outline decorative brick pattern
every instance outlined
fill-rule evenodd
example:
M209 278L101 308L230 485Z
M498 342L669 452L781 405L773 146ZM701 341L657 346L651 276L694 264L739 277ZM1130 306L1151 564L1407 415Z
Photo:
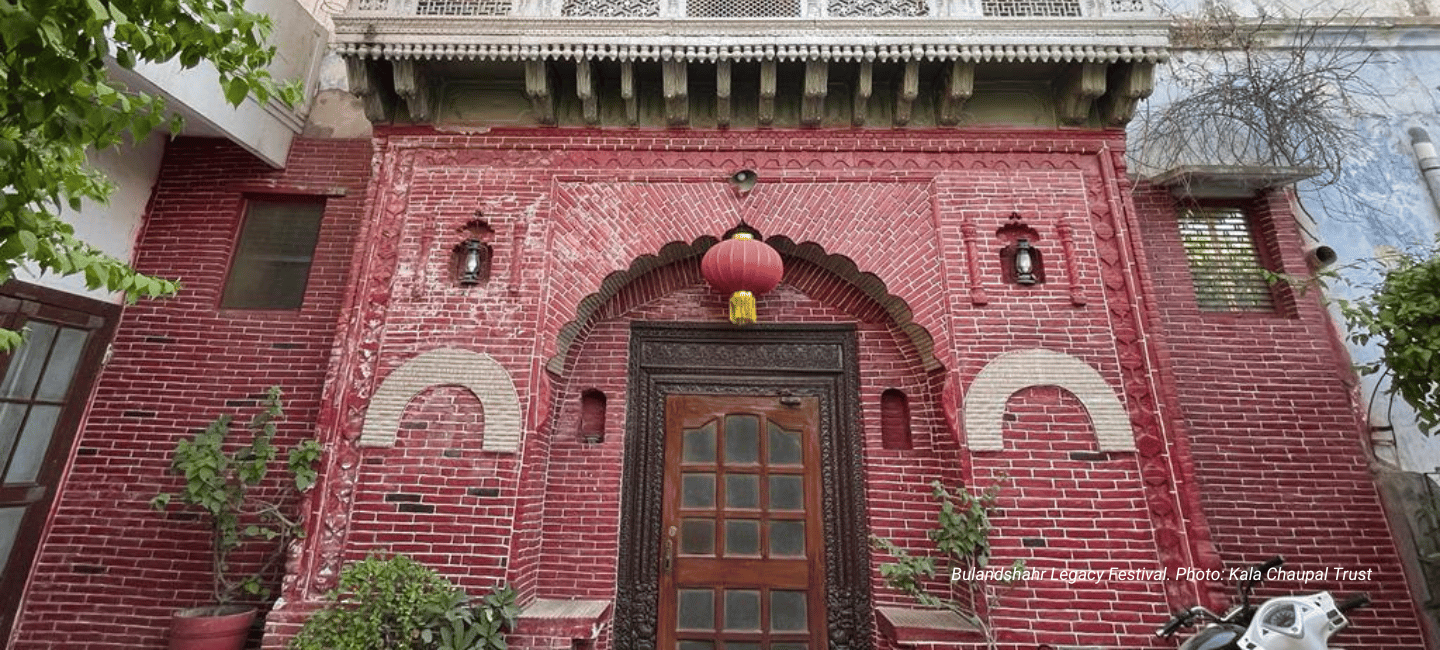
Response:
M1413 613L1366 467L1341 355L1319 306L1282 292L1276 314L1208 314L1197 309L1169 195L1125 180L1120 131L629 131L502 128L467 134L381 127L373 143L298 142L288 170L269 170L230 145L183 139L172 145L140 248L141 269L185 279L182 296L128 307L55 515L12 649L123 650L159 647L169 609L202 601L206 566L194 524L150 512L144 502L167 482L164 455L179 436L277 382L288 392L284 441L315 433L327 444L321 483L305 504L310 534L292 553L279 606L267 618L266 648L280 649L346 563L372 552L409 553L474 591L509 581L527 604L539 599L613 601L624 490L629 324L635 320L724 323L726 301L700 278L697 260L707 244L742 220L760 230L783 253L786 277L757 306L766 322L853 324L859 345L859 406L868 530L915 552L926 548L935 513L930 481L979 488L1007 477L995 521L994 564L1016 559L1046 570L1219 568L1282 552L1297 568L1338 565L1377 569L1371 583L1274 584L1275 589L1369 591L1377 603L1345 634L1349 646L1420 647ZM1004 650L1044 647L1157 648L1152 631L1173 607L1218 600L1220 581L1049 581L998 589L986 615ZM308 192L330 196L307 301L299 312L258 313L215 310L243 194ZM1017 211L1045 256L1046 283L1025 288L1003 280L1000 230ZM460 287L450 279L450 251L478 211L492 230L492 278L481 286ZM1298 239L1278 198L1257 207L1257 239L1281 271L1304 272ZM909 405L910 448L887 448L882 437L883 395L903 392ZM606 395L602 437L590 442L580 427L586 390ZM516 649L571 647L571 631L540 629L512 636ZM871 582L876 606L914 606L880 580L874 555ZM738 197L725 180L743 167L760 172L754 191ZM406 367L420 351L443 351L444 363ZM602 616L593 650L617 650Z
M965 440L970 449L978 451L1003 451L1002 420L1008 398L1022 389L1033 386L1054 386L1063 388L1078 398L1086 409L1100 449L1104 451L1131 451L1135 449L1129 419L1114 391L1097 371L1080 359L1053 351L1037 349L1007 352L990 361L976 376L966 394L964 406Z
M393 446L405 407L414 397L427 388L440 385L459 385L469 390L483 403L486 421L482 450L513 452L518 450L521 436L521 416L519 399L509 373L488 355L461 349L442 348L421 353L394 370L382 382L371 399L358 445L364 446Z

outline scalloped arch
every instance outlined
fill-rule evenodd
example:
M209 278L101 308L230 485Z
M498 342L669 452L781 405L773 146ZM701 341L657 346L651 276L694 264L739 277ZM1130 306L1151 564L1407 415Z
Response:
M859 270L856 264L845 255L828 253L821 245L813 242L798 244L786 237L778 235L764 239L783 256L806 261L847 281L882 308L898 328L913 343L925 372L933 372L944 368L936 357L934 338L925 327L915 322L913 312L904 299L889 292L886 282L873 273ZM677 241L668 243L655 255L642 255L634 259L627 269L610 273L602 281L598 290L582 299L577 306L575 317L564 325L557 334L557 351L546 363L546 371L557 377L563 375L565 364L604 306L631 282L654 270L689 258L701 256L719 240L710 236L701 236L689 244Z

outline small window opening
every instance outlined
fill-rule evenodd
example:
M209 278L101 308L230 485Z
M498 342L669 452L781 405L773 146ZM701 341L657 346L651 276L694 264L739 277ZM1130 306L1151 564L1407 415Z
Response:
M1191 273L1198 306L1205 311L1274 311L1275 305L1272 289L1267 279L1246 212L1239 208L1224 207L1216 208L1185 208L1180 212L1179 227Z
M913 448L908 399L905 393L897 389L888 389L881 394L881 429L882 445L883 449L902 450L908 450Z
M319 201L288 201L250 200L242 226L220 304L222 308L245 309L296 309L302 306L315 251L324 204Z
M593 389L586 389L581 396L581 409L578 435L582 442L593 444L603 442L604 438L606 415L606 397L603 392Z

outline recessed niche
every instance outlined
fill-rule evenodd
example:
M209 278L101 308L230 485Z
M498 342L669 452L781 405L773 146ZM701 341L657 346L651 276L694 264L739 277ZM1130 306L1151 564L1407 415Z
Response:
M595 389L587 389L581 393L581 402L580 415L577 435L582 442L592 444L603 442L606 422L606 397L603 392Z
M912 449L913 445L908 398L903 391L891 388L883 392L881 398L881 433L882 445L883 449L902 450Z

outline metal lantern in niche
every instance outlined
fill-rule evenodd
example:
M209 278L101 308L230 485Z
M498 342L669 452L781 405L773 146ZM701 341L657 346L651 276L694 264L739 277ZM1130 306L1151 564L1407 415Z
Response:
M1036 259L1037 253L1027 238L1020 238L1016 244L1013 259L1015 283L1025 285L1032 285L1037 283L1036 268Z
M1034 243L1039 240L1039 234L1032 228L1022 222L1018 213L1012 213L1007 224L999 229L996 233L1002 240L1009 243L1000 250L1000 259L1003 277L1006 282L1026 286L1045 283L1042 251Z
M493 254L491 247L486 240L493 236L493 231L483 220L473 220L460 229L467 237L456 245L452 252L452 260L456 282L462 286L474 286L487 282L490 276Z
M773 290L781 280L784 270L782 258L772 247L758 240L754 233L741 230L710 248L701 260L701 272L708 283L718 291L730 295L729 320L736 325L748 325L757 322L756 296Z

